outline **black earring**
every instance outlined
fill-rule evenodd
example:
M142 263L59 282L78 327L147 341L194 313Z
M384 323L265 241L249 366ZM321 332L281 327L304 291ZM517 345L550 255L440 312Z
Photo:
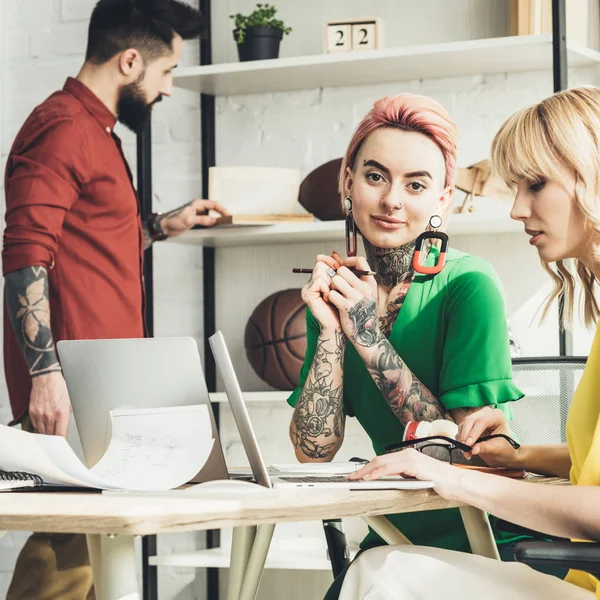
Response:
M352 201L350 197L346 197L344 201L344 206L347 212L345 222L346 253L349 258L357 255L357 231L356 224L353 218L352 211Z

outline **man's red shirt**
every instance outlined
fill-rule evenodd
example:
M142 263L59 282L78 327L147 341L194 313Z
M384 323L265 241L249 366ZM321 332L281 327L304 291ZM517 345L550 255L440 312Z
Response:
M54 340L143 337L144 302L142 273L144 241L139 205L130 170L122 151L120 140L113 132L116 118L92 91L76 79L69 78L62 90L55 93L34 110L18 133L8 158L5 177L6 219L2 257L4 274L32 266L44 266L48 271L51 324ZM28 409L31 386L31 377L4 307L4 366L14 421L20 420Z

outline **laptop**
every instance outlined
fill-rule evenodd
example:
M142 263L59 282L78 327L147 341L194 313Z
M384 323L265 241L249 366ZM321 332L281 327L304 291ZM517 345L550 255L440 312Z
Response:
M403 478L399 476L372 481L350 481L346 476L326 475L271 475L263 458L239 383L222 333L219 331L209 338L211 349L223 381L226 393L251 469L258 484L271 488L323 488L361 490L390 489L399 490L432 488L434 484L430 481L421 481Z
M228 479L228 474L204 376L196 340L190 337L156 338L58 341L57 347L72 406L74 419L81 443L84 461L89 468L93 467L104 454L110 442L110 411L119 408L160 408L207 404L212 426L212 434L215 441L212 452L202 470L192 479L192 483Z

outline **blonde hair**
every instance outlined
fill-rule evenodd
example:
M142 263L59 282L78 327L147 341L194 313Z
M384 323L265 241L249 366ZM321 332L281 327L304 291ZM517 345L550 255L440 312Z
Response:
M545 178L562 183L558 168L559 164L569 168L575 173L574 201L585 217L590 239L590 255L595 262L600 256L600 88L580 87L554 94L536 105L521 110L508 119L497 134L492 145L492 161L500 176L512 187L520 179L535 181ZM554 286L544 306L542 320L546 317L553 301L562 296L564 300L564 309L561 319L563 326L569 327L573 321L576 279L582 283L580 300L585 324L589 326L596 322L600 312L594 293L596 278L593 272L576 258L573 263L560 260L556 262L556 270L548 263L542 261L542 265L551 276Z

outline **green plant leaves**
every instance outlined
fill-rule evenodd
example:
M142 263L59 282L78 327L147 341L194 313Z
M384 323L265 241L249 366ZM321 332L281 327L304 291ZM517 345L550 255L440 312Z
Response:
M286 26L282 20L275 18L277 10L273 5L258 3L256 9L250 15L246 16L239 13L229 16L234 20L236 35L236 40L238 44L244 43L247 29L251 27L269 27L281 30L284 35L288 35L292 30L291 28Z

